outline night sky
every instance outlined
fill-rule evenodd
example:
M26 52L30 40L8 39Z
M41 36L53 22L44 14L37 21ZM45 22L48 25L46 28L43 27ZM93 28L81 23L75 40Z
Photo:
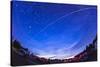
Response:
M86 46L92 42L95 37L97 33L97 19L96 10L97 12L96 6L82 5L64 4L47 3L33 2L15 1L13 1L11 6L12 8L12 34L13 38L19 41L23 47L27 48L32 52L36 54L37 56L42 57L50 58L51 57L60 59L69 58L74 56L84 50Z

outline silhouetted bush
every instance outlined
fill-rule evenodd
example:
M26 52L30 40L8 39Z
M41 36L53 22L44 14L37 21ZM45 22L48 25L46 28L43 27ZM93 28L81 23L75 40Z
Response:
M15 39L12 43L12 46L18 49L21 49L22 47L20 43L16 40Z

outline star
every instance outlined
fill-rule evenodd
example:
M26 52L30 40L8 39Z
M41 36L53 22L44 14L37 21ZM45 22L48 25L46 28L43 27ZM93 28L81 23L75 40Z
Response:
M15 7L18 7L18 4L15 4Z
M33 28L31 27L33 26L29 25L29 29Z

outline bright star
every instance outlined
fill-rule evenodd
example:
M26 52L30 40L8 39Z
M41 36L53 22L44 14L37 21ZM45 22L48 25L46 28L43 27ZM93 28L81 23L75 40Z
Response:
M29 29L33 28L31 27L33 26L29 25Z

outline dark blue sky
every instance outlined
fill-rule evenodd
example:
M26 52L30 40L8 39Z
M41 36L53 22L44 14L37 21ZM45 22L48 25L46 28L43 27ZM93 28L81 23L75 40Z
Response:
M97 14L96 6L82 5L64 4L45 3L33 2L15 1L14 1L12 3L12 36L19 41L22 45L24 47L28 48L30 51L35 52L36 52L38 56L43 57L50 57L54 56L54 58L68 58L73 56L85 49L86 45L87 45L92 42L92 41L95 37L97 32L97 17L96 12Z

